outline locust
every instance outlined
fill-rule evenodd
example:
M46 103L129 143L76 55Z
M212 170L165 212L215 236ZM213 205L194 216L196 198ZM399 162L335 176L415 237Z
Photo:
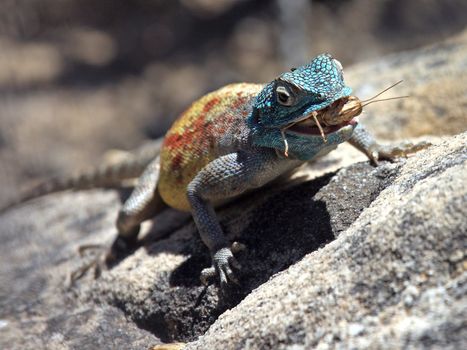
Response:
M324 142L327 143L326 133L333 131L333 128L344 123L351 121L362 113L364 107L371 103L398 99L407 98L411 96L400 96L376 100L374 99L382 94L392 88L403 82L401 80L378 93L374 96L366 100L361 101L358 97L353 95L339 99L325 108L312 112L301 119L292 123L281 129L281 133L285 147L284 155L288 158L288 143L285 136L285 130L297 125L304 128L318 128L321 136Z

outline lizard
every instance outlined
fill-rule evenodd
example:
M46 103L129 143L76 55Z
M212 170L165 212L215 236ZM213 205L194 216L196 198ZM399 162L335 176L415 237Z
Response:
M145 167L133 191L119 211L116 223L118 234L108 251L106 261L110 261L136 243L141 223L155 216L168 206L179 210L191 212L201 238L211 253L212 265L201 272L201 279L204 283L216 276L222 288L237 282L237 271L242 268L234 256L235 250L229 243L222 230L215 212L215 208L240 196L272 182L302 165L330 152L342 143L348 142L364 153L376 166L379 159L393 159L423 149L427 144L380 145L356 118L361 111L361 105L344 81L342 64L328 54L320 54L307 64L283 73L267 84L238 83L225 86L200 98L182 113L167 132L162 143L157 149L160 154L147 157L143 163ZM121 166L117 172L108 171L113 167L104 167L92 175L82 176L67 182L59 182L48 187L43 187L32 196L73 187L77 183L85 183L84 188L116 181L105 181L135 176L134 172ZM322 118L323 128L317 117L321 114L329 118ZM142 163L137 164L138 173L143 169Z

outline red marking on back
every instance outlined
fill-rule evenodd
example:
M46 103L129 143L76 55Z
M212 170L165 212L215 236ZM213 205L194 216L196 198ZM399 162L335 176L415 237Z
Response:
M220 102L220 99L217 97L215 97L208 102L207 102L203 108L201 114L202 119L212 108Z
M235 95L231 95L229 99L222 99L222 96L213 96L206 102L198 106L194 105L185 112L174 127L173 132L169 131L164 141L164 146L170 156L166 158L167 171L171 172L172 180L176 183L181 183L187 179L184 178L192 176L191 171L185 171L185 166L192 170L192 165L187 165L197 161L201 166L216 156L218 141L224 134L235 128L240 119L246 117L242 108L247 98L241 93L235 93ZM218 105L222 102L222 106Z
M180 154L176 154L173 159L171 164L174 169L178 169L182 166L181 165L183 158L182 160L182 155Z
M179 134L168 134L164 141L164 146L173 149L181 148L185 142L183 136Z
M205 103L200 113L188 123L185 126L182 134L174 133L167 135L164 141L164 146L175 151L176 152L172 152L172 158L170 161L170 168L175 172L180 171L183 165L184 157L190 154L199 155L199 152L209 152L210 148L214 147L213 141L210 136L212 135L214 124L210 118L209 114L212 110L220 101L219 97L215 97ZM190 113L189 109L186 113Z

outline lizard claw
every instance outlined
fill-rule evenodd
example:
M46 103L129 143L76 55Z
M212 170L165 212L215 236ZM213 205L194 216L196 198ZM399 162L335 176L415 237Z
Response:
M134 240L130 241L126 240L120 236L117 236L112 245L106 253L104 258L106 265L111 266L115 265L119 261L130 254L136 247L136 241Z
M232 249L226 247L218 249L212 256L213 266L205 269L201 272L201 281L204 285L208 284L208 280L218 275L222 289L226 288L231 281L236 284L240 284L235 274L234 270L240 270L241 266L238 262L233 255L232 250L237 251L242 250L244 246L237 243L232 244Z
M105 270L111 267L128 255L130 252L136 248L136 242L126 240L119 236L117 236L110 249L104 245L100 244L92 244L82 245L78 247L78 251L80 258L85 259L81 265L81 266L71 272L67 279L67 284L70 288L89 271L92 270L94 279L98 278L103 270Z
M367 154L373 164L377 166L378 164L378 160L387 160L393 162L396 158L401 157L406 158L410 154L415 153L432 145L431 143L424 141L417 143L405 142L395 145L381 145L376 143L371 146L367 152Z
M102 244L89 244L78 247L78 252L81 259L86 259L82 262L81 266L71 271L67 277L66 285L70 288L74 286L76 282L84 276L87 272L91 270L93 274L94 279L97 279L105 268L104 260L101 253L105 248ZM87 256L89 251L95 251L92 253Z
M201 272L200 278L201 282L203 285L207 285L209 284L209 280L215 277L216 275L216 271L213 265L211 267L203 269Z

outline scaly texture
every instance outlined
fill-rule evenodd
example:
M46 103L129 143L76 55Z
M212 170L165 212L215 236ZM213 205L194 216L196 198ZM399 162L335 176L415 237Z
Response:
M136 187L121 209L117 219L118 236L114 242L107 257L108 264L136 241L141 223L159 213L166 205L191 212L202 240L211 252L213 265L202 272L202 280L206 281L211 277L217 276L223 288L230 282L237 282L235 270L239 269L229 243L225 237L215 212L217 206L263 186L292 171L306 162L311 161L335 149L339 144L348 141L364 153L375 163L382 158L390 159L420 149L417 145L406 144L398 147L381 147L354 117L361 113L361 108L349 108L347 101L355 100L350 95L352 90L344 82L342 65L327 53L316 57L308 64L284 73L264 86L253 84L233 84L211 93L197 101L179 118L168 132L162 145L160 156L150 161L139 179ZM329 125L317 126L316 114L339 116ZM92 185L93 179L106 180L99 176L88 175L84 178L86 186ZM67 188L72 181L60 188Z
M211 161L225 154L226 150L219 146L219 140L226 135L238 135L239 139L245 128L245 120L251 113L253 101L263 86L258 84L232 84L209 94L192 104L180 117L168 131L165 138L161 154L161 173L158 184L159 192L164 201L173 208L189 211L190 207L186 194L186 189L188 185L198 172Z

